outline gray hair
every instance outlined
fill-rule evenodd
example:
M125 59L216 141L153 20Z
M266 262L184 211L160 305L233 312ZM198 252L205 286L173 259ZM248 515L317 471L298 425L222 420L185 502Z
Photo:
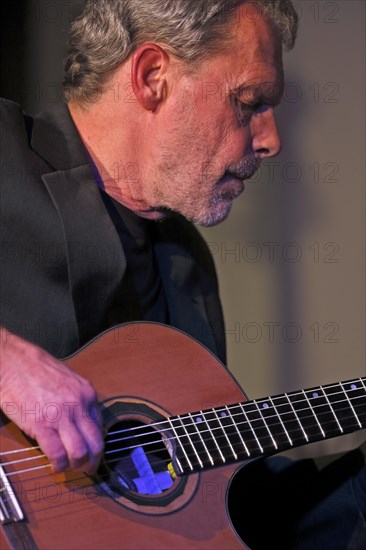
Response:
M142 43L153 42L163 45L177 58L186 64L194 65L228 46L227 25L232 21L237 8L242 5L242 15L253 18L259 14L252 9L254 7L276 26L287 49L292 49L296 38L298 19L296 12L290 0L87 0L81 15L72 24L69 43L69 51L65 63L64 91L66 100L81 103L88 103L102 93L105 85L116 70Z

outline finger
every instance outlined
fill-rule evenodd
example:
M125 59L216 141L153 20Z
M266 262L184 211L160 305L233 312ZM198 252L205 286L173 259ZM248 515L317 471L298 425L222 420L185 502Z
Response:
M104 450L104 440L102 428L102 421L99 406L91 408L91 413L87 415L77 415L75 419L78 428L83 437L88 449L88 463L84 465L83 470L86 473L91 474L95 473L97 469Z
M82 412L82 416L84 419L92 424L96 424L102 431L103 425L103 421L100 404L95 400L94 402L91 402L91 404L83 409Z
M76 470L88 465L89 459L89 447L83 435L80 431L77 425L70 422L65 422L60 424L59 431L60 438L66 451L69 464L71 469Z
M35 437L40 447L51 463L52 469L55 473L67 470L69 466L69 462L67 452L61 439L57 431L53 427L39 430Z

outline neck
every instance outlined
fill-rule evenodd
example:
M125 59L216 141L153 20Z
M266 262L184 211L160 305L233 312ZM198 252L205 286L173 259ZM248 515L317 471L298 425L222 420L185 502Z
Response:
M70 102L68 106L72 118L91 160L97 183L105 192L139 216L151 219L161 217L156 213L151 211L144 197L142 181L143 177L140 167L143 150L141 142L137 145L135 136L139 134L139 120L132 108L128 114L124 108L117 112L114 104L111 108L109 96L105 94L97 103L89 105L85 108Z

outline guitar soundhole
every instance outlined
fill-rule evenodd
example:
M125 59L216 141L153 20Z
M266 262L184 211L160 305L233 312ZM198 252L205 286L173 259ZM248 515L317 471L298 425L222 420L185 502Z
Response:
M146 424L132 420L115 423L106 438L105 461L110 473L123 491L131 491L139 495L149 496L162 494L173 486L174 482L171 467L171 458L163 439L158 431ZM169 435L166 439L169 445Z
M102 489L119 504L143 513L164 514L179 509L189 501L196 489L198 482L198 476L180 477L176 476L173 464L175 451L172 434L167 427L166 416L169 415L154 404L139 401L135 397L133 403L125 398L110 400L104 403L105 407L103 411L104 422L107 433L105 440L104 458L96 476L96 480Z

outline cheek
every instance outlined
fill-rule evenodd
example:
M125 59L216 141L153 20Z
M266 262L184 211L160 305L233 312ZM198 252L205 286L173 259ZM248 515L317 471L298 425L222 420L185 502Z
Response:
M221 175L229 166L241 160L242 156L242 141L232 134L228 135L223 132L219 132L215 138L211 143L211 147L206 147L209 154L206 160L211 166L211 171ZM205 141L208 145L208 140Z
M225 105L216 98L211 98L204 104L201 98L195 102L189 114L185 113L184 117L180 119L179 135L190 160L191 167L197 169L198 165L210 164L210 172L214 179L221 176L226 169L228 165L236 164L242 161L244 155L250 152L250 143L249 128L238 126L237 117L230 107Z
M238 129L232 130L228 135L228 139L226 143L226 148L231 158L231 162L240 162L243 158L245 156L252 153L252 148L251 143L252 143L250 131L248 127L243 127Z
M236 161L240 161L245 153L249 152L250 146L250 130L249 126L239 125L237 117L231 108L228 107L216 113L215 123L214 128L215 138L218 150L225 151L226 155L229 155L230 162ZM211 115L215 118L215 112Z

